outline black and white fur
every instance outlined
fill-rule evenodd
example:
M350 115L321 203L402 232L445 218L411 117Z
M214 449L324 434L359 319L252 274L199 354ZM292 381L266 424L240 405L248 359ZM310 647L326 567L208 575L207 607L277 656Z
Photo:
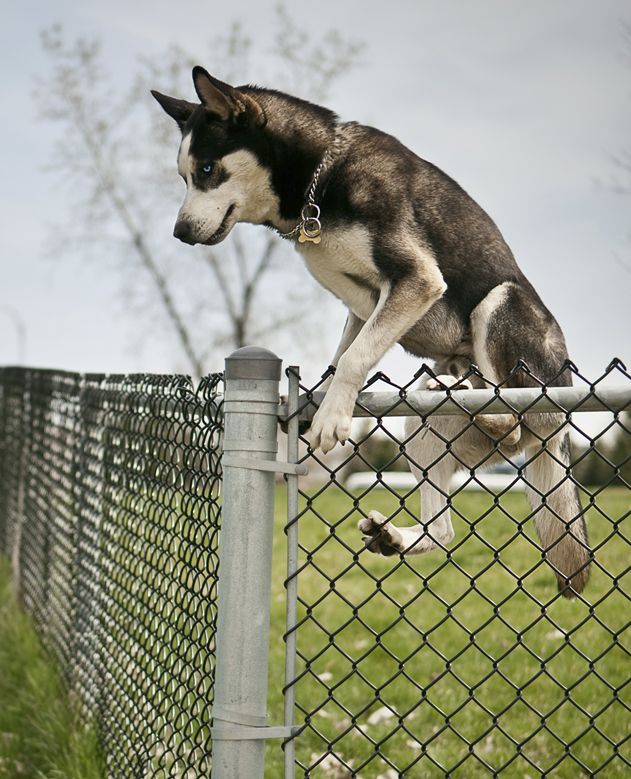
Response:
M349 437L355 399L370 370L397 341L412 354L435 359L438 379L426 383L428 389L455 384L472 362L490 382L498 383L511 374L505 386L523 386L533 382L527 371L510 372L521 359L539 380L560 386L571 382L563 367L568 354L561 329L521 271L494 222L456 182L385 133L356 123L340 123L333 112L280 92L251 86L232 88L197 66L192 73L200 105L154 93L156 99L183 131L177 166L188 187L173 234L187 243L215 244L226 237L236 222L262 224L287 234L298 224L306 193L321 162L329 160L321 175L316 196L323 225L321 243L296 244L309 270L319 282L344 302L350 313L332 364L337 368L311 427L311 444L325 452ZM583 589L588 577L590 553L577 490L565 474L569 464L568 435L555 432L563 421L550 415L530 415L519 424L513 415L481 415L467 431L464 417L438 417L412 439L408 448L421 489L421 518L417 527L397 528L375 511L359 523L368 549L385 554L417 554L443 547L454 537L446 495L451 476L461 462L473 468L493 452L509 456L525 450L528 460L541 451L527 468L529 493L541 542L563 593L569 597ZM419 421L411 419L407 431L412 434ZM444 441L454 441L448 453ZM549 439L543 452L541 438Z

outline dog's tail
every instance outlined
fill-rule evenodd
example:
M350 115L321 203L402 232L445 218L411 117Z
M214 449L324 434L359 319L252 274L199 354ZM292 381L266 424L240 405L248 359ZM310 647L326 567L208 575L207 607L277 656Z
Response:
M534 514L535 525L547 560L555 572L560 592L567 598L573 598L583 590L588 580L592 554L588 542L587 531L576 485L569 474L570 458L569 437L567 433L548 440L545 449L536 455L526 467L526 489Z

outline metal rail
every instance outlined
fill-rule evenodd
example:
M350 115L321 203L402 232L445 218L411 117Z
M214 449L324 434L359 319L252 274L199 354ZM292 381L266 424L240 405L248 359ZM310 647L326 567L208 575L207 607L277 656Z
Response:
M353 415L359 417L409 416L414 413L423 416L431 414L445 415L450 414L471 415L483 412L487 414L503 414L511 411L517 413L572 413L580 411L601 412L619 412L631 407L631 389L628 385L594 388L586 387L519 388L440 391L416 390L407 393L395 392L364 392L359 394ZM310 421L324 397L325 392L315 392L309 395L301 394L299 402L299 420ZM282 420L291 416L286 402L279 406L279 415Z

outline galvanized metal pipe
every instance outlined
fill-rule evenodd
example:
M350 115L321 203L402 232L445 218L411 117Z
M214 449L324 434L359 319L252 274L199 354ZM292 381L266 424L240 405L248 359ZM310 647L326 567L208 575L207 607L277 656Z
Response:
M277 415L279 399L280 359L268 350L246 347L235 352L226 359L224 412L225 420L222 514L218 594L218 615L214 706L212 779L264 779L265 734L272 735L266 725L272 549L274 507L274 471L256 468L256 460L276 461L277 441ZM252 469L243 467L243 460L252 460ZM231 466L231 459L241 464Z
M604 386L593 390L587 387L509 388L499 390L491 389L454 390L449 394L444 391L415 390L407 393L403 399L398 392L364 392L359 394L353 417L409 416L411 411L421 416L432 414L452 414L467 415L480 413L491 414L503 414L508 412L569 413L584 411L598 411L619 412L631 407L631 388L627 386ZM315 392L311 403L305 395L300 396L300 420L311 420L325 393ZM287 418L290 414L286 403L279 407L280 418Z

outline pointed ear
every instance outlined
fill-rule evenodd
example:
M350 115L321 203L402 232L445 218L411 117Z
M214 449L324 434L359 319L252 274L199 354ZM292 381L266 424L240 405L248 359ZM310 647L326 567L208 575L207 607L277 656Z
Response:
M205 109L210 113L225 121L236 114L237 108L233 95L235 91L232 87L212 77L205 69L200 66L195 66L192 72L193 82L198 96Z
M164 95L152 89L151 93L167 114L176 121L181 131L192 113L197 107L196 105L187 101Z
M254 98L213 77L201 66L196 66L193 70L193 80L196 91L204 108L211 114L224 121L232 120L238 122L250 120L256 125L261 126L266 122L264 111Z

